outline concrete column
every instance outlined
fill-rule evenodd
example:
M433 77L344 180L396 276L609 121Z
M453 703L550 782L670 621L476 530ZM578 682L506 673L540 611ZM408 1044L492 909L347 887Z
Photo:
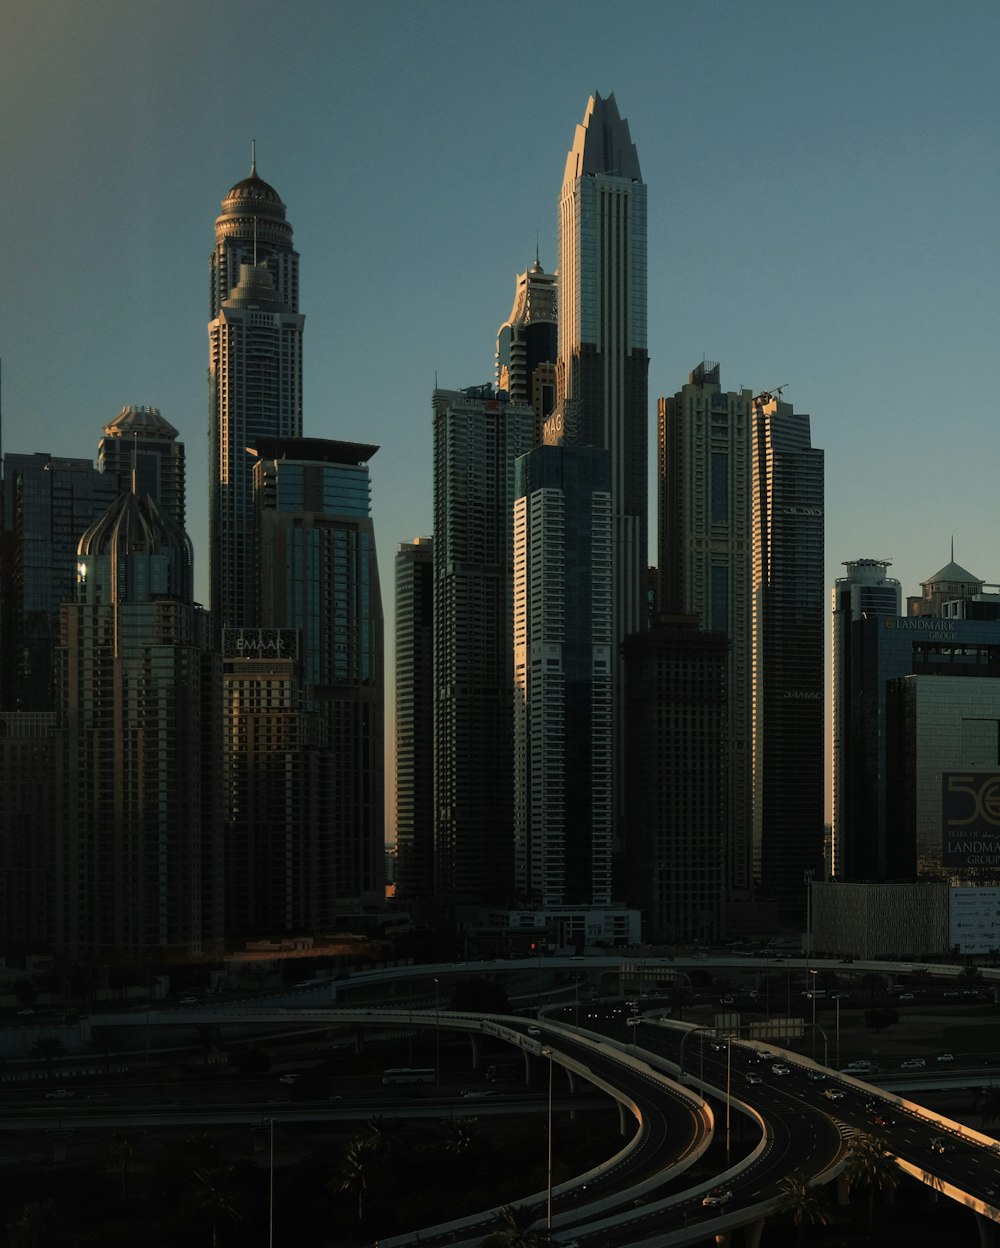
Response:
M975 1212L975 1220L979 1235L979 1242L980 1248L992 1248L996 1244L995 1223L978 1212Z
M759 1220L743 1228L744 1236L744 1241L747 1248L758 1248L761 1240L762 1233L765 1223L764 1219Z

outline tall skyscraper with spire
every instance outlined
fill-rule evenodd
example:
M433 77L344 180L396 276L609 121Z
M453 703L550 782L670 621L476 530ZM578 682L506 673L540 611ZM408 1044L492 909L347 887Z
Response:
M648 618L647 518L648 405L647 400L647 226L646 191L627 121L621 117L613 94L604 99L596 92L590 99L567 158L559 205L559 257L557 405L545 424L544 442L604 448L610 452L612 505L612 633L614 732L614 800L616 835L621 837L624 770L623 691L620 649L623 638L646 629Z
M245 448L260 437L296 437L302 435L302 342L304 318L298 311L298 259L284 205L276 191L258 176L254 156L249 176L233 186L222 202L222 211L215 224L216 241L210 262L211 297L209 390L211 455L210 490L211 604L217 640L225 627L253 627L256 623L253 466Z
M620 116L614 96L593 95L567 158L559 205L559 262L557 408L547 423L545 441L601 447L611 451L614 528L614 640L616 649L622 638L647 626L647 458L648 454L647 247L646 191L627 121Z

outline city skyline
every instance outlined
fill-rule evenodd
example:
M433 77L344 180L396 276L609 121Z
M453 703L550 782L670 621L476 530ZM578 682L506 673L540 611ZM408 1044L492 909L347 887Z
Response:
M991 280L999 246L991 216L1000 164L990 123L990 55L1000 33L1000 15L972 3L943 14L933 5L891 3L873 14L862 5L762 4L750 14L726 2L702 8L634 3L620 31L588 34L585 5L514 6L508 16L530 33L523 58L479 54L499 32L487 9L442 3L418 13L401 5L301 4L290 19L254 2L206 10L108 2L88 12L60 3L5 7L1 98L18 122L0 141L10 186L0 217L11 248L0 326L4 452L95 457L100 430L126 405L157 407L188 448L188 527L195 546L196 598L208 605L204 266L221 197L248 173L254 137L260 174L286 202L303 262L304 417L309 433L381 444L371 481L379 557L385 570L399 543L431 532L431 392L490 380L496 331L509 306L511 281L538 255L545 270L555 270L558 172L589 94L615 94L640 153L649 193L649 447L655 446L655 398L678 391L698 357L720 360L728 388L785 389L797 410L809 411L827 468L826 588L849 559L886 558L907 595L946 561L953 534L957 561L987 581L1000 578L988 517L965 501L987 493L998 432L955 373L990 397L996 390L998 316ZM511 162L497 142L500 97L511 128L531 134ZM244 86L218 65L267 66ZM444 96L432 67L446 60L458 71ZM523 123L509 118L515 99L523 99ZM705 93L706 57L717 68Z

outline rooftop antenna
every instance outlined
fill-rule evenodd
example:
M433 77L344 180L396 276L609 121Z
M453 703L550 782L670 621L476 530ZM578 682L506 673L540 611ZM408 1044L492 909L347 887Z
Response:
M951 539L951 562L954 562L954 537L952 534Z
M540 266L539 238L539 232L536 228L536 265Z
M252 155L250 177L257 176L256 171L255 141L256 139L252 139Z

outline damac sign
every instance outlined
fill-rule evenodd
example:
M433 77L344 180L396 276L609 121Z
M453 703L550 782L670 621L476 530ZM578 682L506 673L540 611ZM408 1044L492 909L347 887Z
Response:
M993 773L942 773L942 863L947 866L968 867L1000 865L1000 775Z

